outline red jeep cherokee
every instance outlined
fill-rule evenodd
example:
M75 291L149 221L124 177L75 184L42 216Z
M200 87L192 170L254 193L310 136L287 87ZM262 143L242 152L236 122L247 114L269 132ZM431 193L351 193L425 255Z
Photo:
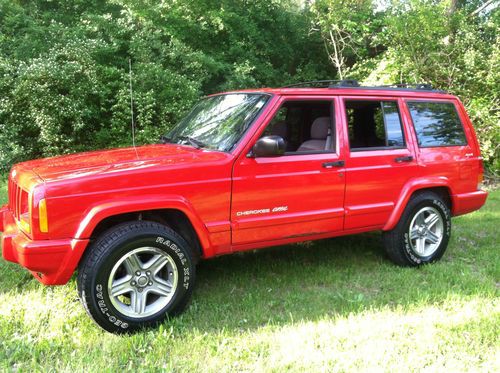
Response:
M26 268L41 282L48 285L66 284L78 267L78 292L89 315L104 329L113 332L123 332L154 324L183 310L192 292L197 260L240 251L377 230L382 230L387 255L398 265L415 266L440 259L446 249L451 231L451 217L477 210L485 203L487 192L480 190L483 168L476 134L459 98L425 86L361 87L354 81L303 83L289 88L247 90L214 95L202 99L192 110L158 145L77 154L20 163L12 168L9 179L9 204L0 210L3 257Z

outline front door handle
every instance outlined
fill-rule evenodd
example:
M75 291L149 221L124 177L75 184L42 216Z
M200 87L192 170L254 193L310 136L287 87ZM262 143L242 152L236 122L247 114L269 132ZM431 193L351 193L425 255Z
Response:
M345 162L342 160L338 161L326 162L321 165L325 168L342 167L345 165Z
M414 161L413 160L413 156L403 156L401 157L396 157L395 160L397 163L408 162Z

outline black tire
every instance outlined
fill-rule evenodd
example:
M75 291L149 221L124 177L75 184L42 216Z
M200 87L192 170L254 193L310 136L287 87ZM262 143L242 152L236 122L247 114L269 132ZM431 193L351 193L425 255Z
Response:
M79 271L77 280L79 296L86 311L97 324L108 332L117 333L133 332L142 328L154 326L162 321L168 316L174 316L182 312L188 303L192 292L195 279L195 268L192 253L185 240L173 230L165 226L154 222L142 221L135 221L118 225L103 233L87 250L79 266ZM118 297L111 299L108 288L111 273L116 273L126 267L124 259L139 250L134 258L148 256L139 251L148 249L155 250L156 257L164 259L172 269L170 276L175 272L175 287L172 281L171 290L172 294L165 296L160 296L145 290L148 285L152 285L157 278L157 273L146 275L146 268L140 276L150 282L139 289L139 283L145 281L134 281L137 297L141 296L137 291L141 293L147 308L148 299L162 299L169 302L165 306L160 302L161 309L153 309L154 314L144 313L145 317L125 315L123 310L127 308L127 304L117 301ZM132 295L129 295L131 309L132 307ZM131 277L136 280L140 277ZM126 274L127 280L130 275ZM160 266L166 267L164 263Z
M440 196L433 192L425 191L414 195L408 203L397 225L392 230L383 233L384 246L389 257L393 262L401 266L417 266L439 260L443 255L448 245L449 239L451 235L451 218L450 209ZM415 215L427 207L434 209L440 216L442 220L442 237L440 243L434 251L428 255L422 255L417 252L410 238L410 225Z

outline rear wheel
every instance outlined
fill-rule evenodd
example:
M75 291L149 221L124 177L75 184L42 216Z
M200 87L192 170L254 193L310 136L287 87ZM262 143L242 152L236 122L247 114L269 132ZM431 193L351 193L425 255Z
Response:
M441 258L446 250L451 233L451 219L450 210L441 197L432 192L422 192L411 198L397 225L394 229L383 234L385 248L388 255L395 263L404 266L415 266L435 261Z
M190 297L194 280L195 270L190 249L182 237L168 227L153 222L140 221L121 224L107 231L90 247L79 268L78 287L80 297L85 308L91 317L104 329L111 332L120 333L155 325L167 317L177 314L184 309Z

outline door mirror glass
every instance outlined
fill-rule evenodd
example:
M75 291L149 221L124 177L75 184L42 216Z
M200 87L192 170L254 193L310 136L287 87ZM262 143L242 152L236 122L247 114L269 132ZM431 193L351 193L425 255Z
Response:
M286 146L285 141L282 137L274 135L272 136L266 136L261 138L257 141L253 147L252 152L253 157L269 157L280 156L284 154L286 150Z

